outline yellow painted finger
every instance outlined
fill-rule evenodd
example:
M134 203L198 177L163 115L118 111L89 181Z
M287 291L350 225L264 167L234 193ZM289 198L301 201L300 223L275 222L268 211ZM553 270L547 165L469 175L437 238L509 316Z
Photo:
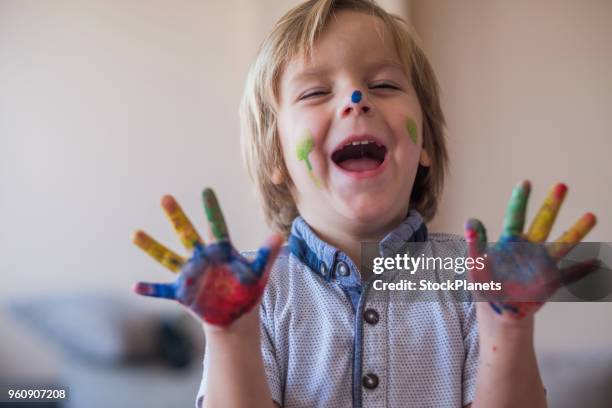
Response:
M561 205L565 197L567 190L567 185L560 183L554 186L549 193L538 212L529 228L527 235L527 239L532 242L543 242L547 239L555 220Z
M551 248L550 253L553 258L558 259L562 258L574 248L588 233L596 224L596 218L594 214L590 213L586 213L568 230L561 235L555 242Z
M179 272L186 260L156 241L143 231L136 231L133 236L133 242L140 248L164 266L173 272Z
M161 201L161 205L168 218L169 218L176 232L186 249L191 250L197 245L202 245L202 240L190 221L185 214L180 206L174 198L169 195L165 195Z

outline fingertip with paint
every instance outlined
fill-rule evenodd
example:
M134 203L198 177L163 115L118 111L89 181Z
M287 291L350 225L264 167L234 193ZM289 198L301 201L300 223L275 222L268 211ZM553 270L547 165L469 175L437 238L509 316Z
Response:
M145 232L141 230L136 230L132 235L132 242L137 245L146 241L147 236Z
M586 223L592 227L597 223L597 218L594 213L590 212L589 212L584 215L584 219Z
M175 211L177 207L177 203L175 199L172 195L167 194L162 197L161 202L161 206L166 210L169 212L173 212Z
M468 230L473 230L475 229L476 221L474 218L470 218L466 221L465 225L465 229Z
M207 198L214 194L213 190L209 187L206 187L203 191L202 196L203 194L203 197Z
M150 293L150 286L145 283L141 282L136 282L132 287L132 291L137 294L142 295L149 295Z
M564 183L559 183L555 185L554 190L554 194L555 198L559 200L565 197L566 194L568 189L567 185Z
M529 180L525 179L525 180L520 181L517 185L522 191L526 193L530 192L531 188L531 184Z
M477 236L479 232L482 228L480 221L474 218L471 218L466 221L465 228L466 234L473 238L477 237Z

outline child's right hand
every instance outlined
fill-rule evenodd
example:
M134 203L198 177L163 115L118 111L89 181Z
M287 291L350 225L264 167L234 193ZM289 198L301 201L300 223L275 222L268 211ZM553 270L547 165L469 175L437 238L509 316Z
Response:
M143 231L137 231L134 235L133 242L171 271L180 273L175 283L138 283L133 287L136 294L177 300L203 321L215 326L226 327L256 306L264 291L269 272L282 244L282 238L277 235L271 236L252 262L243 257L231 244L223 216L214 193L211 189L205 189L203 193L204 206L210 229L211 242L206 246L173 197L167 195L162 198L162 207L172 223L184 246L193 253L189 260L181 257L156 241Z

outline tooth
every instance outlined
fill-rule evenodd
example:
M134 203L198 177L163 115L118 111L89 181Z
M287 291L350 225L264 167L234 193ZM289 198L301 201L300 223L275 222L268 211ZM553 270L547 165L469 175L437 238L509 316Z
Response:
M370 143L367 141L362 141L361 144L364 145Z
M355 141L351 143L353 144L351 145L358 145L361 143L357 141Z

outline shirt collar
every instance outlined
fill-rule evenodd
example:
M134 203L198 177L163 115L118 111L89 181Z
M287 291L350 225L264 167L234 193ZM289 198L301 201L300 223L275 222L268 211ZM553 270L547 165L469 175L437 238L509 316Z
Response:
M293 220L289 241L290 252L314 272L318 274L328 281L331 279L339 258L344 260L348 257L338 249L320 239L300 215ZM427 238L427 229L420 214L412 208L402 223L383 238L379 244L379 253L383 256L392 256L404 247L409 242L425 242Z

